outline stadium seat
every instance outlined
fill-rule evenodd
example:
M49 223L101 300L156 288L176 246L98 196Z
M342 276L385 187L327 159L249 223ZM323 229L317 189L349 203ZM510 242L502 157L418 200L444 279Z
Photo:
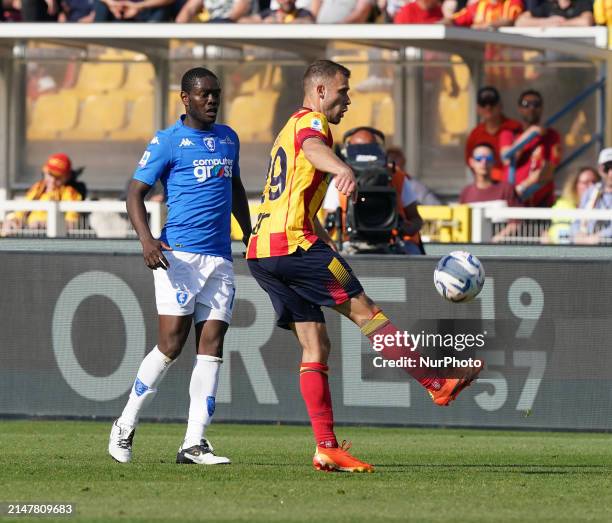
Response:
M355 93L351 98L351 104L338 126L331 128L337 144L341 141L342 135L347 131L355 127L362 126L370 126L374 124L373 117L373 109L374 101L380 99L382 95L368 93L364 94L360 93Z
M168 91L168 100L167 115L168 125L174 124L179 117L185 112L184 106L176 90Z
M227 124L236 130L240 138L242 143L263 142L269 142L273 140L272 130L274 110L261 110L262 107L275 108L280 93L270 90L264 90L248 95L242 95L238 96L231 102L227 120Z
M124 141L146 141L150 140L154 133L153 122L154 107L152 94L147 96L143 96L130 103L131 107L128 112L127 125L123 128L111 132L109 137L111 140Z
M27 140L55 140L60 132L70 130L76 125L78 113L78 99L64 92L59 93L43 95L39 97L33 107L27 134Z
M125 67L123 63L83 63L79 69L78 76L75 86L70 90L79 97L84 98L91 94L97 94L115 90L122 86L125 78Z
M153 87L155 75L153 66L149 63L143 62L141 63L136 63L126 64L127 68L127 77L121 89L127 99L134 100L153 91Z
M470 78L469 68L465 64L461 63L461 58L454 54L451 59L454 63L452 66L452 73L458 88L458 93L453 92L453 83L449 74L446 74L443 79L441 91L438 100L438 111L440 122L439 136L438 139L440 145L456 145L460 143L461 137L467 134L469 130L468 128L470 104L469 84Z
M102 95L92 95L86 98L81 109L77 126L62 133L61 138L69 140L100 140L106 138L108 133L121 128L125 121L126 115L126 102L122 95L117 93Z
M395 104L393 98L390 96L386 96L376 105L374 112L374 119L373 126L383 132L388 137L395 135Z

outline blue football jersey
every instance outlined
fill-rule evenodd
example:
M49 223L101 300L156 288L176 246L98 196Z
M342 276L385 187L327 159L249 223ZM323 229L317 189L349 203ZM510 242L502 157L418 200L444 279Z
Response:
M160 238L175 250L223 257L231 260L231 239L232 177L239 176L239 142L237 134L229 126L216 124L209 131L200 131L184 125L185 114L172 126L157 132L149 144L132 178L152 186L160 179L164 189L168 211L167 220Z

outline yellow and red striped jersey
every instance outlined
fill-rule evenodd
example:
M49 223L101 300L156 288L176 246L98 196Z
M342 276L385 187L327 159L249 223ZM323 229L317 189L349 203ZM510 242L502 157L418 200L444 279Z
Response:
M474 24L489 23L504 19L510 20L514 21L524 10L524 5L522 0L480 0L469 5L453 15L453 21L454 25L469 27Z
M322 114L303 107L293 114L278 135L271 150L269 169L258 212L258 217L250 238L246 257L250 259L287 255L296 251L299 246L307 251L317 238L314 229L313 220L321 205L329 184L329 176L315 169L305 156L302 147L305 140L312 137L319 138L331 148L333 140L326 117Z

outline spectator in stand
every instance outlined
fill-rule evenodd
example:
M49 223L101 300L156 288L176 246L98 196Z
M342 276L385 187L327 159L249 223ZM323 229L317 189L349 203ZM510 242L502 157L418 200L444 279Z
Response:
M455 13L449 23L456 26L469 27L473 29L489 29L507 26L512 26L517 18L524 10L524 6L522 0L477 0L476 2L468 3L466 7Z
M473 150L478 143L488 143L493 148L495 159L492 171L492 179L496 181L502 180L504 176L503 165L500 157L499 142L500 133L504 129L508 129L514 132L520 132L522 129L520 122L506 117L503 113L500 95L497 89L492 86L486 86L479 89L477 95L477 111L480 122L470 133L467 140L465 148L465 161L468 166Z
M21 0L21 20L25 22L51 22L56 21L59 11L59 2L56 0Z
M246 23L257 23L261 22L266 23L314 23L314 18L311 12L302 8L297 8L295 0L279 0L279 9L266 9L257 14L241 18L239 22Z
M311 5L311 11L316 18L317 23L322 24L343 24L366 23L372 21L376 15L377 5L375 0L312 0Z
M432 190L420 181L411 177L405 170L406 158L401 148L396 146L392 146L387 149L387 161L394 166L394 172L397 173L399 172L409 180L412 190L415 195L418 204L423 205L442 205L442 203Z
M602 178L601 182L594 185L587 189L581 198L580 209L604 209L612 211L612 148L606 148L601 151L598 160L599 172ZM591 244L612 243L612 220L577 220L573 225L572 229L574 242L581 244Z
M512 186L506 182L502 181L497 182L492 179L492 170L495 159L495 150L489 143L483 142L475 146L469 159L468 164L474 176L474 182L463 189L460 195L459 204L469 204L491 202L491 205L498 205L502 202L511 207L521 206ZM519 222L515 220L511 220L493 236L492 241L496 243L507 237L515 234L518 228Z
M606 25L608 28L608 47L612 50L612 0L595 0L593 5L593 9L594 19L595 23L599 25Z
M517 131L506 129L501 130L499 141L501 154L505 167L504 180L513 185L518 196L525 206L532 207L551 207L554 202L554 172L561 160L561 141L559 133L551 128L544 128L541 124L543 108L543 100L541 94L533 89L522 92L518 101L518 107L522 120L522 129ZM530 136L534 136L521 147L516 148Z
M93 22L95 14L94 9L94 0L61 0L61 11L58 18L58 21L63 22L71 22L86 23Z
M299 9L303 9L311 11L312 0L296 0L296 7ZM262 5L266 2L260 2L260 6L261 10L268 8L272 10L280 9L280 4L278 0L271 0L268 6Z
M251 0L187 0L177 16L175 21L179 23L188 23L196 19L204 22L215 23L227 23L236 22L241 18L250 14L252 6Z
M586 166L579 169L568 177L564 183L561 195L552 207L554 209L575 209L579 207L582 197L587 190L595 184L602 181L596 169ZM542 234L542 243L569 243L571 239L572 220L561 218L555 218L551 220L551 227Z
M170 21L173 17L173 8L174 0L95 0L94 5L94 22L159 22Z
M558 27L562 26L583 27L593 26L594 22L593 11L593 0L532 0L527 3L528 10L522 13L518 18L515 25L521 27Z
M502 200L506 202L507 206L521 206L513 187L508 183L504 181L495 181L492 177L492 171L495 160L495 149L487 142L483 142L478 144L474 147L468 160L468 164L474 176L474 182L468 186L464 187L460 194L459 203L464 204Z
M21 7L21 0L2 0L0 21L9 22L18 22L22 20Z
M83 199L82 194L75 187L71 160L67 155L59 153L50 155L42 169L42 179L35 183L28 191L25 198L32 201L79 201ZM31 229L37 229L46 228L47 216L46 211L35 211L29 212L21 211L8 214L3 226L1 235L6 235L16 230L21 229L26 226ZM78 213L72 211L65 213L66 225L68 229L74 228L78 222Z
M431 24L442 20L444 16L441 8L441 4L440 0L415 0L404 5L395 16L393 20L394 24Z
M393 22L395 17L400 10L408 3L414 0L378 0L377 3L378 8L383 14L384 12L386 22Z

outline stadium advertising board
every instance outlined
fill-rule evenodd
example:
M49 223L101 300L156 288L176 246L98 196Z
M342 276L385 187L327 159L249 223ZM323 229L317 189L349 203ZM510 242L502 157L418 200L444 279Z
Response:
M451 304L438 296L432 282L434 258L380 257L353 257L349 262L367 290L399 327L415 337L453 332L455 349L471 335L480 342L477 354L487 362L480 379L449 408L436 408L421 387L400 369L387 367L354 325L335 314L326 314L332 346L330 373L336 421L350 423L612 430L609 381L612 376L612 354L609 349L612 327L608 282L612 281L612 261L482 258L488 277L479 298L468 304ZM0 371L0 415L47 415L93 417L113 417L122 409L142 357L156 343L157 325L152 277L139 255L61 254L2 252L2 367ZM293 335L274 326L274 313L267 297L252 278L242 257L236 257L237 299L233 322L226 339L221 383L217 398L216 420L308 422L298 384L299 353ZM186 417L189 380L194 359L193 332L181 357L166 377L153 404L143 413L145 418L182 419Z

